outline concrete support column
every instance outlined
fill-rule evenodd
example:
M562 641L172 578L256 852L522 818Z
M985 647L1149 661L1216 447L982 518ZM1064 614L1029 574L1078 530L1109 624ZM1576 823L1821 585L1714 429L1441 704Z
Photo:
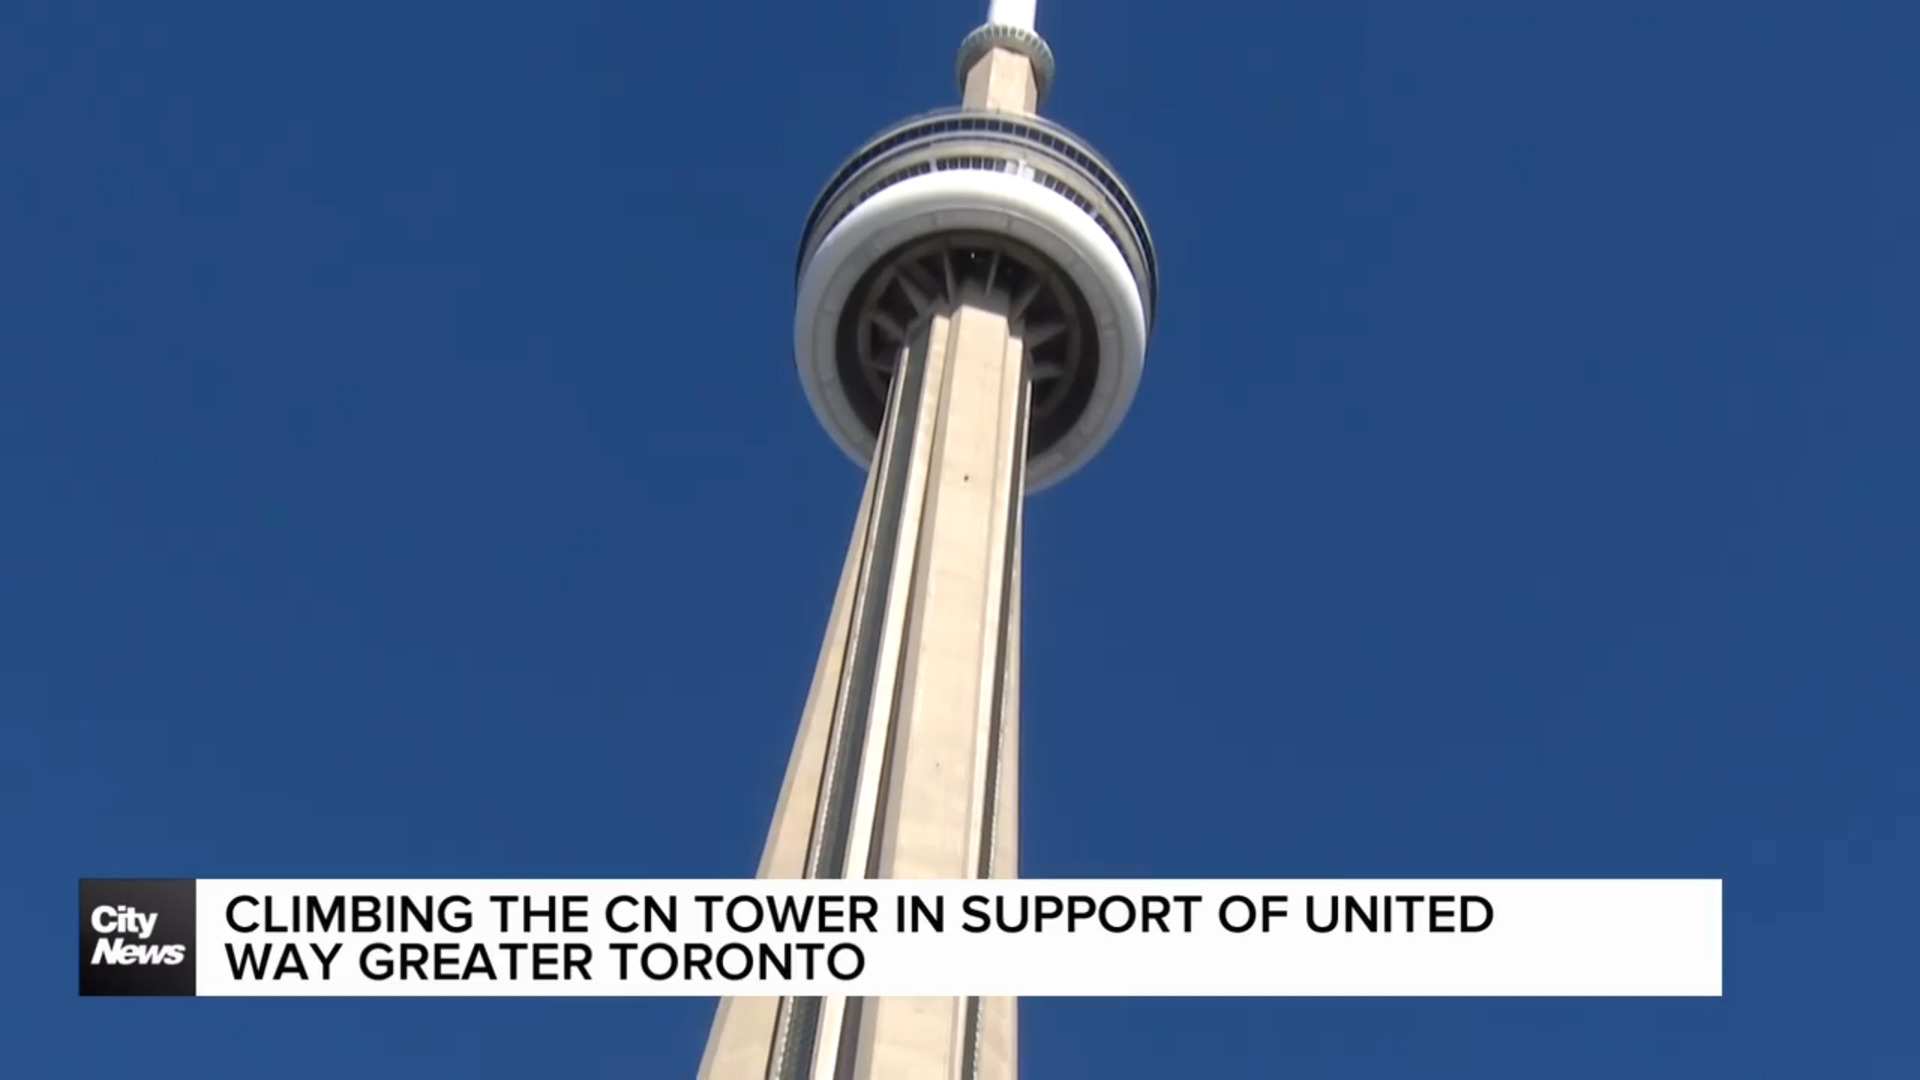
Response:
M1017 876L1018 633L1019 547L1028 406L1026 355L1004 293L965 283L952 303L928 313L901 353L856 529L760 870L762 877L951 879ZM1014 1003L1009 999L857 999L724 1000L716 1019L700 1074L704 1080L1013 1080L1016 1062Z
M874 499L874 482L871 474L855 520L853 536L830 612L828 624L757 874L761 879L795 879L808 877L807 867L831 727L839 691L857 585L866 549L865 539ZM703 1080L766 1080L774 1030L781 1003L777 998L721 998L698 1075Z
M1034 115L1038 106L1038 86L1031 60L1018 52L1003 47L989 50L967 70L963 90L963 104L968 107Z

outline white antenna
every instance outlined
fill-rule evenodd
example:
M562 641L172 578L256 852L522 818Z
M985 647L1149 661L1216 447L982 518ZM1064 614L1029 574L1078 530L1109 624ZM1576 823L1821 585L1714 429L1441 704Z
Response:
M1013 27L1029 31L1036 30L1035 21L1037 0L990 0L987 24Z

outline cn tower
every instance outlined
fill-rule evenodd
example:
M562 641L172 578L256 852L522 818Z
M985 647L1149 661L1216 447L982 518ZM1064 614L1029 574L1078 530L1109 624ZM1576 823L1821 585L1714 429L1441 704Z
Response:
M811 406L831 436L869 475L758 874L762 878L1001 878L1018 876L1019 638L1023 499L1085 465L1120 425L1140 382L1157 293L1156 256L1140 210L1113 170L1085 141L1036 113L1056 73L1052 51L1035 30L1035 0L991 0L987 21L961 42L956 69L962 106L905 119L875 136L844 162L814 203L800 239L794 340L796 367ZM1012 1080L1018 1068L1014 999L729 998L720 1003L701 1066L702 1080Z

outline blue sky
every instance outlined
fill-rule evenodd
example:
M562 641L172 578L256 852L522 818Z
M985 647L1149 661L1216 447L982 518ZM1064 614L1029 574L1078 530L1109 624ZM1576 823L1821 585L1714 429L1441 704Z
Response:
M1024 713L1024 869L1029 876L1724 876L1727 996L1711 1001L1025 1001L1022 1060L1029 1077L1912 1077L1913 922L1919 650L1920 128L1919 8L1902 2L1237 2L1045 0L1039 20L1062 65L1049 113L1099 145L1142 198L1161 249L1164 296L1141 397L1102 457L1029 508ZM862 138L902 115L952 102L952 52L984 1L648 4L24 2L0 44L0 762L0 907L15 935L0 1010L8 1076L690 1077L710 1001L80 1001L74 994L72 895L78 876L728 876L752 873L858 496L859 475L815 425L790 366L793 245L815 189Z

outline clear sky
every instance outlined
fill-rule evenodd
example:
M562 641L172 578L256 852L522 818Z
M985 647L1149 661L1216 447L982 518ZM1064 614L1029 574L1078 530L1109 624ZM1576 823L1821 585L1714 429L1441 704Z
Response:
M1025 1001L1021 1058L1028 1078L1912 1077L1920 702L1920 211L1920 8L1903 0L1238 2L1044 0L1039 16L1062 70L1047 111L1101 147L1141 197L1160 246L1165 293L1140 398L1114 443L1086 470L1032 501L1028 525L1022 841L1028 876L1724 876L1727 996L1695 1001ZM791 365L792 267L804 210L844 153L897 117L954 102L952 56L983 0L461 3L24 0L0 38L0 895L12 974L0 982L0 1073L23 1077L691 1077L711 1001L82 1001L75 996L73 884L80 875L708 877L753 872L861 483L809 414Z

